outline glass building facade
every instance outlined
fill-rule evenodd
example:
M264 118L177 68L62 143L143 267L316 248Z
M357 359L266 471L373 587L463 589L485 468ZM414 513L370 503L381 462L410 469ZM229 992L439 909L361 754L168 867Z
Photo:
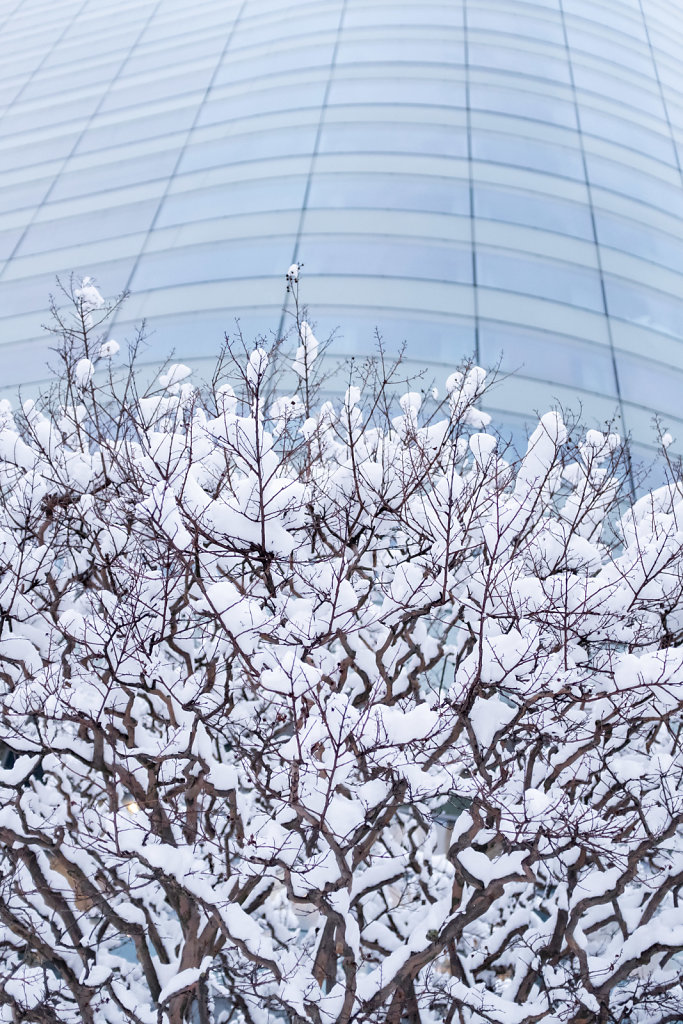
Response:
M246 337L279 330L285 298L284 271L297 259L305 264L305 299L321 335L338 326L333 352L337 357L370 352L376 326L392 351L406 339L412 367L427 365L436 378L466 355L515 375L501 384L492 401L508 422L560 400L598 422L615 414L640 443L651 442L653 412L683 440L683 4L678 0L451 0L442 3L395 0L197 0L0 0L0 366L4 386L41 380L48 343L41 329L55 273L92 274L107 295L127 287L133 292L113 333L119 338L144 316L153 332L145 358L157 360L172 350L190 364L214 355L237 315Z

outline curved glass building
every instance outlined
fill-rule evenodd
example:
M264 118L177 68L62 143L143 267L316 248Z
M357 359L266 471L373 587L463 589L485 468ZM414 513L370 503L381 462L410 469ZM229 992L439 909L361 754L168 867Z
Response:
M0 69L0 339L4 385L41 379L47 343L40 327L56 273L93 274L104 293L132 290L117 336L145 316L153 332L147 357L164 357L172 347L187 362L214 355L237 315L245 336L279 330L287 267L297 259L305 264L305 297L321 336L336 326L335 355L370 352L376 326L391 351L407 339L409 358L437 377L466 355L515 375L500 386L492 399L509 423L558 399L594 422L617 415L640 443L651 442L653 412L683 440L683 73L683 5L677 0L450 0L440 3L397 0L206 0L190 5L182 0L0 0L4 60Z

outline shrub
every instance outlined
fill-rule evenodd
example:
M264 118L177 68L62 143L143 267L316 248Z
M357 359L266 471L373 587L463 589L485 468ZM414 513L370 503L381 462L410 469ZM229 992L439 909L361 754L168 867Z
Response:
M118 348L105 334L109 309L89 281L72 291L72 312L58 311L60 373L45 399L0 409L0 737L8 754L0 778L0 1021L53 1024L172 1024L228 1021L243 1024L449 1024L664 1023L682 1018L681 702L683 693L683 490L674 482L628 505L621 496L625 453L618 437L593 431L573 442L558 411L542 416L521 459L501 451L480 405L486 374L473 365L449 376L444 401L409 390L391 404L400 368L381 355L350 371L345 395L321 404L316 398L317 341L297 312L298 350L288 378L272 373L276 353L229 342L213 382L202 390L177 363L144 390L135 367L108 370Z

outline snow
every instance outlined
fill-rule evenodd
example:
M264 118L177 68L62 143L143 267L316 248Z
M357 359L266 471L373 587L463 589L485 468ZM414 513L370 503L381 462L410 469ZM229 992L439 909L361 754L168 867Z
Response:
M301 324L299 330L301 345L297 348L296 357L293 364L293 368L299 376L304 377L310 374L318 354L319 345L318 341L308 323L304 320Z
M23 755L16 758L12 768L4 769L0 768L0 787L7 787L12 788L21 784L31 773L39 762L40 758L36 756Z
M309 386L321 349L306 320L286 357L286 388L262 347L226 367L212 395L189 384L190 368L174 362L147 396L115 389L111 373L81 397L0 407L0 742L14 760L0 771L0 869L3 879L3 991L74 1024L83 1007L101 1024L154 1023L175 995L206 987L216 1001L234 984L250 1021L349 1018L380 1024L399 995L406 967L426 1024L441 1024L453 1007L472 1024L570 1021L595 1010L595 985L608 995L612 1017L647 1024L647 992L666 993L672 1020L683 1004L680 964L683 936L675 882L683 870L680 720L683 713L683 485L675 479L629 506L609 473L620 439L603 429L570 439L559 412L543 414L521 460L500 449L477 407L487 383L483 368L469 366L449 374L442 408L406 382L383 405L350 371L345 394L321 403ZM93 380L88 350L109 359L116 343L98 340L75 351L69 366L85 359L81 388ZM37 948L66 967L59 974L31 961ZM81 312L106 308L86 281Z
M199 979L210 969L212 962L212 957L207 957L202 962L201 966L196 968L187 968L179 972L172 980L167 983L161 991L158 997L158 1001L161 1006L165 1005L172 996L195 985Z
M100 346L99 353L99 358L110 358L117 354L120 350L120 345L115 339L109 339Z
M94 374L95 368L90 359L86 358L81 358L76 364L74 368L73 378L74 382L78 387L85 388L91 381Z
M246 370L246 379L249 385L253 388L257 387L266 371L269 360L267 352L262 348L257 348L250 354Z
M159 381L163 388L171 388L180 383L191 375L192 371L188 366L178 363L173 363L167 371L159 376Z

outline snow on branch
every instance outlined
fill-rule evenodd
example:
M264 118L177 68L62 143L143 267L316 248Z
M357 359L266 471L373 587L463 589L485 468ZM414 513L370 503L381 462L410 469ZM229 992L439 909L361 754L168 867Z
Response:
M683 486L676 480L628 506L624 446L614 433L570 430L557 410L543 415L519 458L494 433L481 406L489 383L481 367L461 366L437 390L404 380L385 354L350 372L334 398L321 386L322 347L298 308L293 348L230 342L209 386L180 362L161 368L150 383L106 332L112 309L88 279L71 289L72 311L56 306L59 369L49 394L20 408L0 408L0 1024L511 1024L661 1024L683 1018L682 923ZM286 278L298 298L300 264Z

